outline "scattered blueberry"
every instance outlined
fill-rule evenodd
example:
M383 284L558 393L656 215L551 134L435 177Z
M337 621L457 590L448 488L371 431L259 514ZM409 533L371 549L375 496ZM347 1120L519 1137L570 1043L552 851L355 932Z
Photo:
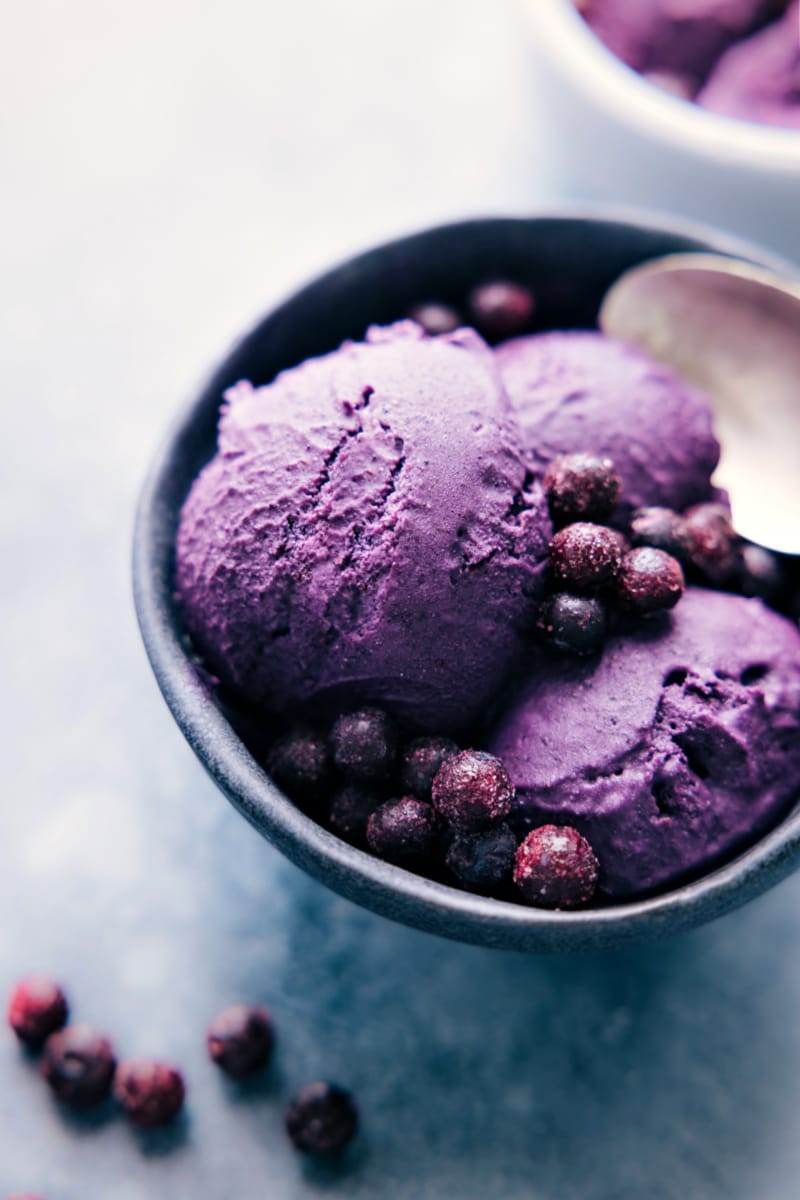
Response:
M497 341L513 337L521 333L530 325L534 312L535 304L532 292L525 286L505 280L496 280L477 287L469 294L468 303L471 319L476 328L490 340Z
M411 310L409 317L421 326L429 336L434 336L452 332L464 323L458 312L450 306L435 302L429 302L420 305Z
M528 903L545 908L566 909L581 907L590 901L596 889L599 870L599 864L590 845L574 828L566 826L544 825L532 831L517 849L513 876L514 882Z
M340 716L336 721L331 732L331 742L335 764L349 778L361 783L375 783L387 779L394 765L398 747L398 736L393 720L381 709L366 707L360 710Z
M459 752L459 746L450 739L443 737L419 737L408 744L401 758L401 777L404 789L419 799L430 802L433 780L446 758Z
M109 1095L116 1066L114 1052L110 1041L87 1025L73 1025L53 1034L45 1042L41 1070L43 1077L58 1100L66 1104L78 1106L87 1106L99 1103Z
M46 977L28 977L17 984L11 996L8 1011L8 1023L20 1041L31 1047L40 1047L47 1037L65 1025L68 1018L68 1004L63 991L55 981Z
M273 1025L269 1011L265 1007L233 1004L221 1011L210 1024L207 1033L207 1049L212 1060L228 1077L239 1080L246 1077L265 1067L271 1056L274 1040Z
M599 590L612 582L619 572L622 559L619 541L614 532L605 526L588 522L576 522L564 527L554 535L549 548L551 570L556 586L581 591Z
M328 819L331 829L344 840L361 845L365 844L368 819L381 802L381 798L373 791L355 783L350 783L337 790L332 797L329 809Z
M299 726L276 740L269 753L267 762L268 770L277 784L293 799L307 802L320 799L324 793L330 769L330 755L327 740L315 730L305 726Z
M681 598L685 586L683 572L679 562L669 554L652 547L639 547L629 552L623 559L617 582L617 597L622 608L636 615L644 615L672 608Z
M682 562L686 561L691 551L692 541L687 522L683 516L668 507L655 507L640 508L633 514L630 524L631 542L633 546L651 546L664 551Z
M782 592L785 583L784 574L779 559L773 553L755 543L743 542L740 548L739 569L736 578L737 590L748 597L759 597L766 601L772 600Z
M333 1084L321 1081L308 1084L293 1098L286 1111L285 1122L288 1135L296 1149L312 1155L330 1155L341 1151L352 1139L358 1128L358 1113L352 1098L348 1092Z
M373 812L368 821L366 835L367 845L374 854L387 861L402 865L419 863L431 858L435 854L439 839L439 826L435 811L430 804L411 797L387 800Z
M738 538L733 528L729 512L723 505L716 503L705 503L693 507L684 514L688 528L690 540L688 559L691 565L705 581L715 585L729 584L738 572L740 560L740 547Z
M558 457L549 464L544 476L543 483L547 496L551 517L557 526L583 520L602 522L610 516L621 495L621 482L610 459L589 453L577 453Z
M133 1124L143 1128L155 1128L173 1121L182 1108L185 1095L185 1088L182 1076L176 1069L167 1064L147 1059L131 1059L121 1063L117 1069L114 1084L114 1095Z
M603 648L607 630L607 619L605 607L601 601L596 598L560 593L555 595L545 604L540 625L545 635L557 648L570 653L581 655L595 654Z
M492 892L511 879L518 841L507 824L501 824L485 832L456 834L446 854L446 865L461 884L470 889L481 892Z
M447 758L436 775L432 787L433 805L443 818L456 830L463 832L476 832L487 828L503 820L510 812L514 791L509 775L501 761L487 752L469 749Z

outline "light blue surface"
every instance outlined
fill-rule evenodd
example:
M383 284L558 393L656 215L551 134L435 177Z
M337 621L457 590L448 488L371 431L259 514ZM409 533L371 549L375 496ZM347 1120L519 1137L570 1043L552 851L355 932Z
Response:
M540 961L441 942L362 912L306 879L253 833L205 778L158 697L133 620L128 563L133 506L146 465L174 410L239 329L302 278L370 242L457 215L529 210L552 199L556 185L536 152L537 114L526 109L523 48L491 6L470 3L326 4L204 6L146 0L119 16L95 0L68 9L43 0L14 15L14 34L1 45L3 199L0 377L4 407L1 633L4 780L0 842L0 989L31 969L53 972L67 983L75 1015L109 1030L121 1051L173 1058L188 1076L189 1116L176 1132L142 1140L116 1118L75 1120L57 1111L10 1035L0 1037L0 1193L36 1189L51 1200L263 1200L329 1195L413 1200L795 1200L800 1172L799 881L795 879L727 920L669 944L611 956ZM282 1107L295 1086L320 1075L352 1087L362 1107L365 1133L339 1173L299 1163L282 1134ZM203 1053L204 1024L219 1007L235 998L263 1000L273 1008L279 1035L275 1063L261 1085L239 1093L221 1081Z

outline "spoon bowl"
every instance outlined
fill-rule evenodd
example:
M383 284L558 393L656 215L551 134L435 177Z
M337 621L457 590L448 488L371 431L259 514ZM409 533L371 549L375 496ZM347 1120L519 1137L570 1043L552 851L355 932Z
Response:
M790 554L800 554L800 316L800 286L784 275L745 261L714 254L668 255L630 269L613 285L602 303L599 320L604 333L637 344L653 357L674 367L684 378L705 390L712 401L722 454L714 482L729 493L735 528L746 538L772 550Z
M293 862L343 896L389 918L453 939L537 953L604 949L677 933L729 912L779 881L800 863L800 810L796 810L732 861L665 893L601 908L554 912L466 892L378 859L345 842L296 807L268 775L237 731L235 715L223 708L193 655L174 595L174 541L181 507L194 478L214 453L221 392L243 377L262 384L306 357L333 349L346 338L360 338L369 324L393 321L430 296L457 304L479 280L510 277L530 285L538 299L538 329L594 328L601 303L616 279L639 264L672 253L714 252L769 262L762 251L709 230L641 214L567 211L547 216L475 220L432 229L367 251L315 280L257 323L222 361L199 394L178 418L143 485L134 540L134 592L144 642L163 695L186 739L212 778L240 813Z

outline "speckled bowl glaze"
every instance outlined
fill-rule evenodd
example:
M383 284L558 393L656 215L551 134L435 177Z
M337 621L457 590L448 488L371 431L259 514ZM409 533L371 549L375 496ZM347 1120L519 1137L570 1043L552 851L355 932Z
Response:
M272 782L219 709L193 658L174 599L174 540L180 507L196 474L214 452L218 409L223 389L243 378L266 383L280 370L360 336L371 322L385 323L401 317L416 303L432 297L457 303L477 280L508 276L529 282L537 294L541 328L592 326L604 291L627 267L666 253L711 250L787 268L760 251L707 229L672 224L647 215L600 213L467 221L426 231L366 252L312 282L263 319L229 353L198 396L180 416L152 466L141 497L134 539L134 592L141 633L160 688L181 730L207 771L242 815L296 864L340 894L386 917L454 939L538 953L608 948L669 935L721 916L778 882L800 863L800 813L796 810L745 854L697 881L653 898L595 910L558 913L486 898L428 880L351 847L302 813Z

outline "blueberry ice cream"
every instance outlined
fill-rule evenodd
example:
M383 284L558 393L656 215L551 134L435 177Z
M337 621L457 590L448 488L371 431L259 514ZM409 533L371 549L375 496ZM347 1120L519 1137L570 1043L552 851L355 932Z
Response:
M487 743L503 761L516 785L516 816L535 826L552 823L573 826L589 841L600 863L600 891L619 900L667 887L711 867L746 846L787 812L797 794L800 777L800 630L757 600L691 587L672 613L610 638L601 657L583 660L538 659Z
M573 331L532 335L511 340L497 348L496 357L519 425L532 469L541 472L559 455L590 450L612 458L623 487L618 513L623 516L642 506L660 505L680 509L709 498L713 492L711 477L719 459L719 445L713 433L711 407L706 397L683 382L670 367L657 363L639 349L593 331Z
M575 0L577 7L599 38L620 60L665 90L727 116L779 126L798 127L798 55L800 51L800 18L797 4L784 0Z
M430 339L412 322L370 332L367 338L285 372L265 388L242 383L228 391L220 418L218 452L196 481L183 507L177 539L177 588L188 628L209 669L252 702L277 711L335 712L353 704L381 704L412 727L444 734L470 727L518 657L541 585L551 527L541 485L530 477L493 355L471 329Z

